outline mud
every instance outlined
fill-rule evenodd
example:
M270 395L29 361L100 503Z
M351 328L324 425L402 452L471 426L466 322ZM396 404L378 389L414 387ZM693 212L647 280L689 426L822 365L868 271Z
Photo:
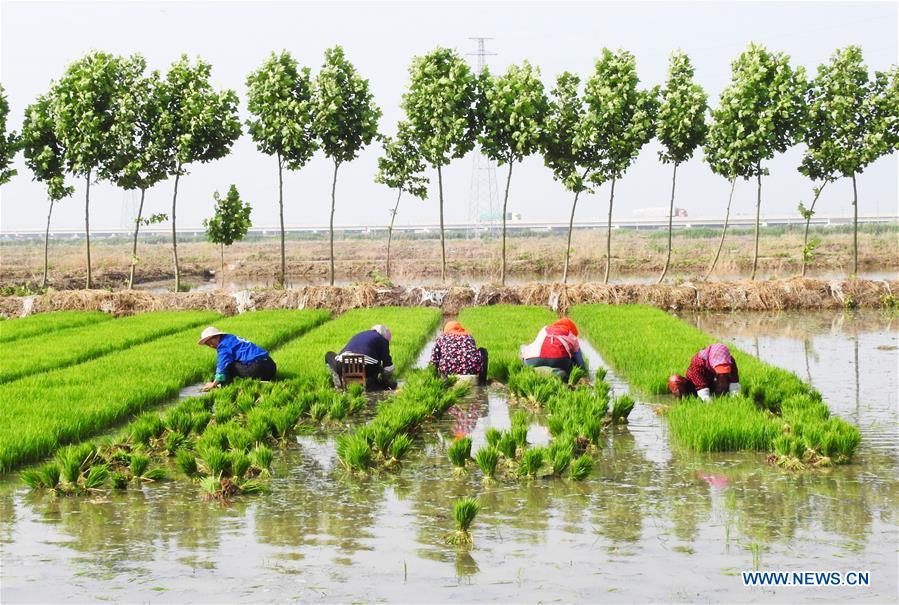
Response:
M210 309L229 315L251 310L286 308L323 308L338 312L361 307L392 306L435 306L452 316L464 307L500 304L523 304L545 306L562 313L575 304L594 303L620 304L641 303L675 311L766 311L803 309L826 310L853 308L895 308L899 284L897 280L829 280L795 278L785 280L681 283L676 285L628 284L578 284L572 285L533 283L511 286L439 287L383 287L372 284L341 286L309 286L287 289L248 290L232 292L222 290L182 293L153 293L133 291L112 292L91 290L52 291L36 296L9 296L0 298L0 313L6 317L19 317L41 312L65 310L100 310L119 316L148 311Z

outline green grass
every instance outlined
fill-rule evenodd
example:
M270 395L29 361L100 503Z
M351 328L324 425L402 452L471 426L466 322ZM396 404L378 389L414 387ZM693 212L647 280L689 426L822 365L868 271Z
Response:
M134 414L176 396L181 387L212 376L216 354L209 348L197 346L198 330L190 329L74 366L24 378L0 386L0 472L47 455L62 445L87 438ZM278 310L253 312L218 321L217 327L249 339L266 348L271 348L288 339L304 332L329 318L326 311L292 311Z
M57 311L59 312L42 313L23 318L18 318L0 321L0 343L5 343L21 339L105 321L112 319L112 315L99 311Z
M731 351L738 364L742 393L739 397L718 397L708 406L689 399L673 406L668 414L672 437L681 445L697 451L774 450L780 461L794 467L805 465L849 461L861 438L857 428L830 414L819 393L792 373L770 365L731 346ZM606 361L627 379L635 389L653 394L667 394L667 377L674 373L683 374L697 351L714 342L711 336L656 308L640 305L583 305L572 308L571 315Z
M470 307L462 309L459 314L458 319L466 329L470 331L479 346L488 349L489 366L488 373L490 378L503 381L508 379L510 368L517 364L520 346L532 342L541 328L555 321L557 317L551 310L542 307L511 305L496 305L484 307Z
M220 317L217 313L204 311L163 311L144 314L36 335L4 346L8 352L0 363L0 384L22 377L76 364L183 330L190 327L212 322Z

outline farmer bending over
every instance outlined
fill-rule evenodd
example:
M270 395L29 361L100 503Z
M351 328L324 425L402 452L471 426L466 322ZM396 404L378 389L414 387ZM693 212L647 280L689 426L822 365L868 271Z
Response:
M361 332L353 336L339 354L330 351L326 353L325 358L326 363L330 370L335 388L342 388L342 359L345 354L364 355L366 378L366 390L385 389L391 389L397 386L392 376L394 367L389 348L389 343L392 337L390 330L385 325L374 325L370 330Z
M740 393L740 388L737 365L728 348L724 344L716 343L698 352L692 359L685 377L676 374L671 376L668 381L669 390L677 397L681 397L695 395L704 401L710 401L713 392L717 395L727 393L734 395Z
M465 376L472 375L478 376L478 384L486 384L487 370L487 351L483 348L478 348L473 337L462 326L458 321L450 321L444 326L443 333L437 336L430 360L430 364L436 366L440 375L444 377L451 375Z
M579 346L578 329L571 319L564 317L554 323L541 329L533 343L521 347L520 357L526 365L534 367L546 367L552 369L555 374L564 380L568 379L569 373L574 365L586 370L586 366Z
M245 339L218 330L211 326L203 330L198 344L209 346L217 351L217 364L214 380L204 385L201 390L206 391L229 382L235 377L253 378L261 380L272 380L276 373L276 365L266 350Z

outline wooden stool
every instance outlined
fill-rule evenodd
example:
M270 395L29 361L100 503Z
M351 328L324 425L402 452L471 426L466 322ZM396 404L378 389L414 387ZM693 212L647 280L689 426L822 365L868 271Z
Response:
M364 388L366 385L366 376L365 359L364 355L358 354L343 354L341 358L341 378L344 388L353 383L360 383Z

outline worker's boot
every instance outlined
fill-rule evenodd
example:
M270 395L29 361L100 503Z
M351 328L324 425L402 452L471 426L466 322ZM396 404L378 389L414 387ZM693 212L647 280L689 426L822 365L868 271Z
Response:
M343 384L341 376L329 365L328 366L332 381L332 383L335 389L343 389Z

